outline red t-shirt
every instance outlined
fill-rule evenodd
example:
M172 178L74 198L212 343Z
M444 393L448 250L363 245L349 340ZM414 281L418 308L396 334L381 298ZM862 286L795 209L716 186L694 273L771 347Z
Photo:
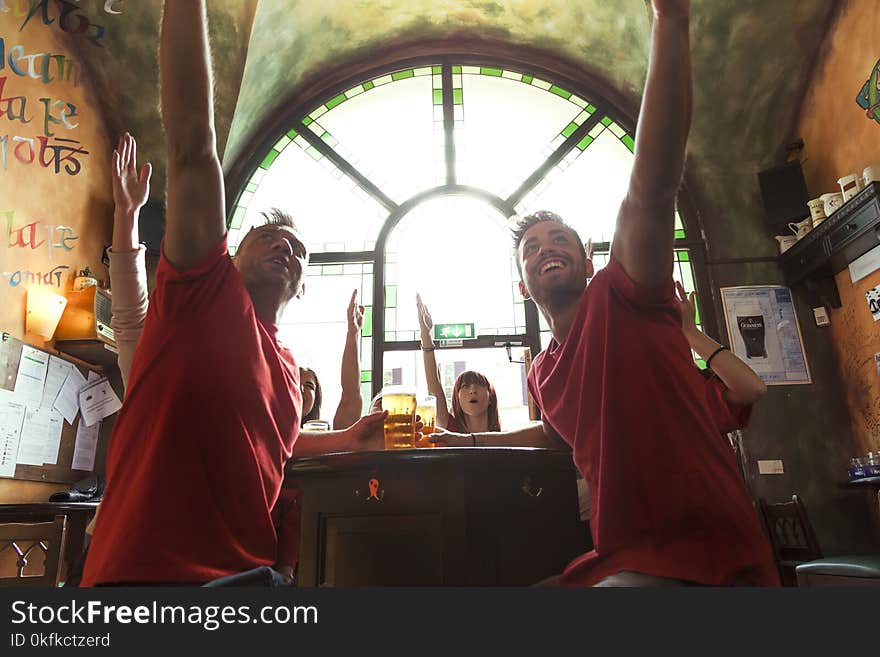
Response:
M224 237L196 267L178 273L162 255L141 339L133 360L125 402L116 422L107 455L107 486L84 571L83 584L133 582L203 582L260 566L276 563L276 536L271 513L282 483L284 463L290 458L297 435L302 404L298 368L290 352L276 342L277 327L258 319L245 286L228 253Z
M573 449L573 458L588 484L591 501L590 521L595 549L571 562L562 575L562 585L591 585L616 572L631 571L721 586L743 579L765 585L779 584L773 557L728 444L720 438L704 381L694 364L681 328L680 312L674 298L672 280L653 289L636 285L612 256L608 265L593 278L581 299L570 333L561 345L554 341L536 357L529 374L529 387L546 420Z

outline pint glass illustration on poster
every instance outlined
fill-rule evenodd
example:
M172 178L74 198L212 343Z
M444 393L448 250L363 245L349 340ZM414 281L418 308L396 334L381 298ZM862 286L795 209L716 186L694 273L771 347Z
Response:
M721 287L722 299L730 346L734 353L751 367L767 385L808 384L812 382L804 350L800 329L789 288L780 286Z

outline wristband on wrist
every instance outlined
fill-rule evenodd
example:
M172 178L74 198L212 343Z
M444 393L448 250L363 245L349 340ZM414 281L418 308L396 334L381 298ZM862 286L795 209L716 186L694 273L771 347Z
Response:
M722 345L715 350L709 357L706 361L706 365L707 369L711 369L711 363L714 358L721 352L730 349L726 346Z
M431 352L435 350L435 347L432 346L428 347L422 346L421 349L424 352Z

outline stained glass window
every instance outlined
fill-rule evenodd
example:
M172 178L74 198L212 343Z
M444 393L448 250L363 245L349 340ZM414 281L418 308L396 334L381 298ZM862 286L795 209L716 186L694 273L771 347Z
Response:
M352 289L359 288L367 313L361 340L361 381L365 406L384 380L410 379L421 368L414 296L420 291L438 323L473 322L477 327L478 340L436 351L442 369L489 368L503 379L495 386L516 399L500 400L512 422L526 411L518 395L522 368L505 353L504 343L540 350L550 337L545 321L522 301L507 228L509 217L541 209L558 212L586 238L602 244L594 259L597 269L605 264L620 202L626 190L633 162L634 138L615 109L593 94L568 88L549 77L491 62L476 65L442 58L348 82L314 103L294 110L286 127L252 163L228 217L230 253L234 253L245 232L261 222L260 213L275 206L290 213L301 227L312 254L304 299L290 303L279 333L305 364L313 364L324 386L324 419L331 419L340 393L338 383L345 332L345 312ZM676 276L689 291L696 285L683 223L676 214Z

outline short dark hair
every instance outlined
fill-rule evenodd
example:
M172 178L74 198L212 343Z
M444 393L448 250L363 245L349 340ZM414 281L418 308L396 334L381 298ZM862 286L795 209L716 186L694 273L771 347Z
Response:
M283 211L276 207L273 207L267 212L260 213L264 220L263 224L253 225L243 237L239 243L239 249L246 239L255 229L259 229L265 226L281 226L290 228L299 235L300 231L290 214Z
M585 246L577 231L557 214L549 211L538 211L520 218L511 229L511 233L513 241L514 256L518 269L521 275L521 264L519 259L518 250L526 232L532 227L540 223L547 222L553 222L562 226L571 231L575 236L584 259L587 257Z
M304 372L312 373L315 381L315 393L313 406L310 412L301 419L301 426L310 421L318 420L320 419L322 400L322 389L316 373L313 369L301 366L300 371L301 377Z

